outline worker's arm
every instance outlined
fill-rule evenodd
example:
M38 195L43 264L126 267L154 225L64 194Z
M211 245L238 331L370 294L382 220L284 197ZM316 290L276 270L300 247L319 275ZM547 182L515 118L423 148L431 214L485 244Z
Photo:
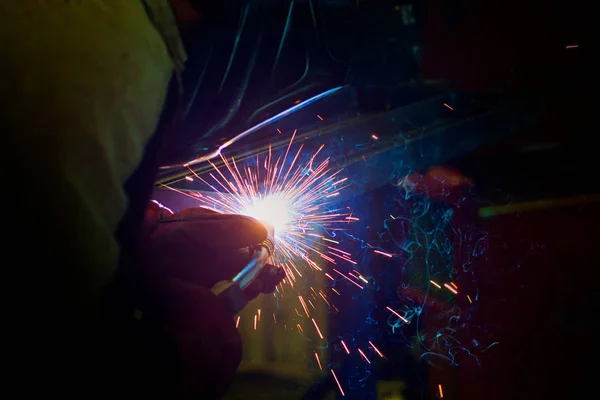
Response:
M19 243L26 238L29 248L28 277L47 281L39 290L52 288L52 293L43 293L45 301L52 302L59 293L62 300L55 311L84 318L96 295L112 279L120 256L114 233L127 208L127 199L123 185L142 159L146 144L155 131L175 66L163 38L151 21L141 1L114 1L104 0L76 1L50 0L44 1L22 0L0 4L0 47L2 54L0 89L4 102L0 112L3 135L7 140L7 163L3 171L10 180L19 217L12 226L19 232L14 238Z

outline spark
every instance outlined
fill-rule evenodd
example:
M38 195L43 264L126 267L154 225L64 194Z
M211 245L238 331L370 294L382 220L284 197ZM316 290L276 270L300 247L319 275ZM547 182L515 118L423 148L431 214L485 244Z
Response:
M444 286L447 289L454 294L458 294L457 290L455 289L451 286L445 283Z
M331 308L331 304L330 303L327 299L326 295L321 291L319 294L321 296L328 306L329 307Z
M246 215L267 223L275 228L276 261L281 267L287 260L286 274L291 281L298 277L297 260L302 260L314 270L319 266L311 259L317 257L330 262L336 257L342 257L334 247L324 246L322 236L318 234L318 228L341 229L342 225L353 221L351 213L338 209L330 209L330 203L327 199L349 186L338 176L342 170L332 171L329 165L331 159L327 158L317 165L315 158L325 146L321 146L304 164L298 161L302 153L303 145L299 146L298 151L292 152L292 145L297 132L295 130L283 156L276 158L270 146L266 155L262 160L256 155L256 166L242 166L237 164L234 158L229 159L221 154L221 168L209 161L213 170L206 179L195 174L197 178L213 190L214 194L205 195L198 199L200 206L221 212ZM352 261L346 254L346 259Z
M347 207L334 207L331 201L349 186L348 179L341 176L342 169L334 170L330 165L330 158L324 156L317 159L324 148L323 144L315 152L305 153L303 144L293 147L297 131L294 131L284 151L277 156L270 145L264 152L252 157L250 162L242 164L220 153L218 162L206 161L211 168L205 173L199 174L188 165L192 180L210 189L192 196L180 190L168 188L198 200L199 206L222 213L250 216L274 228L275 253L269 262L285 271L285 278L277 288L277 295L284 296L284 284L298 290L304 290L302 283L306 281L308 272L321 272L334 283L334 278L318 264L317 259L333 265L344 263L356 264L351 254L338 248L339 242L330 238L324 233L344 229L349 224L359 220ZM298 293L298 299L307 318L311 318L309 306L316 308L313 303ZM361 285L337 270L332 270L362 289ZM255 318L255 327L261 316L259 311ZM319 337L323 337L313 318ZM359 275L357 280L367 281Z
M320 370L322 370L322 366L318 355L316 351L314 354L315 354L316 359L319 366Z
M408 324L410 322L407 319L403 317L398 313L394 310L388 306L388 307L385 308L395 315L399 318L404 322Z
M454 108L449 105L445 103L443 103L444 106L453 111L454 111Z
M444 397L443 394L442 385L440 384L438 384L439 395L441 399L442 398Z
M257 328L257 316L255 313L254 318L254 330L258 329Z
M370 341L368 342L370 345L381 358L385 358L385 357L377 347Z
M312 321L317 331L317 332L321 339L325 339L324 338L314 318L312 318Z
M298 296L299 299L305 312L307 317L310 318L310 313L309 315L308 307L307 307L305 302L302 296Z
M393 255L389 253L377 250L374 250L374 252L385 256L391 258L393 257Z
M193 182L193 178L189 176L186 176L185 179L189 181Z
M368 284L369 282L364 276L357 272L355 272L356 276L365 283Z
M357 271L355 271L355 273L358 277L361 280L367 284L369 283L367 279L361 274Z
M332 369L331 368L331 372L337 384L339 389L342 396L345 396L344 392L338 379L336 375L334 370Z
M431 283L439 289L441 289L441 286L439 284L432 280L430 280L430 284Z
M236 322L236 329L238 328L240 320L240 318L242 317L238 316Z
M350 354L350 352L348 348L343 340L340 341L345 350L347 354Z
M333 271L343 277L347 280L361 289L364 287L354 281L344 274L340 272L336 269L333 269Z
M367 363L371 364L371 362L364 353L361 349L358 349L358 351L363 358L367 361Z
M467 297L470 303L472 303L472 301L469 295L467 295Z

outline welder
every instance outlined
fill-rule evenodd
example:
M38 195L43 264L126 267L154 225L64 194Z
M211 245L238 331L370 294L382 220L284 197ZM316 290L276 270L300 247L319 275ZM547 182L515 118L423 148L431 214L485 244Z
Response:
M215 294L215 284L232 279L248 262L253 248L267 238L267 229L258 221L238 215L219 215L200 209L174 213L149 201L160 157L178 124L184 88L181 79L187 57L180 32L199 21L200 15L186 0L20 0L0 3L0 93L4 101L0 109L0 128L5 136L2 175L6 234L3 265L5 305L3 314L4 360L19 397L42 394L73 398L132 395L162 398L211 398L223 395L241 359L241 341L235 327L232 309ZM265 288L243 293L248 301Z

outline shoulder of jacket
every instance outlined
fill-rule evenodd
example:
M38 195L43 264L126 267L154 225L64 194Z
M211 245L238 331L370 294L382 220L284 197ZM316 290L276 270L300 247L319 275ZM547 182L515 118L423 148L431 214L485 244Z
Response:
M152 22L161 35L173 60L175 69L178 74L182 74L185 63L187 60L187 55L174 12L168 0L141 0L145 7Z

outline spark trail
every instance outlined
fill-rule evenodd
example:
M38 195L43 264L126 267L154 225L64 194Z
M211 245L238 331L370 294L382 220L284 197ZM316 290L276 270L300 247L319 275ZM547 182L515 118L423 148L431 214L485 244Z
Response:
M294 131L285 151L274 152L270 146L263 154L257 154L251 162L246 161L242 164L221 154L218 162L208 161L212 169L208 172L198 174L188 166L190 173L185 180L201 183L211 191L182 193L197 200L199 206L220 212L247 215L272 225L275 231L275 252L270 263L284 269L286 277L273 296L283 298L290 287L296 294L286 298L297 298L294 318L300 318L284 330L294 330L304 336L313 338L315 345L326 347L329 341L314 317L315 305L339 312L334 302L336 296L341 296L334 286L337 280L347 283L350 290L364 289L370 282L356 269L357 263L352 258L352 254L341 249L340 238L332 233L347 230L349 224L359 220L348 206L334 207L335 197L349 185L347 179L340 176L343 170L331 168L329 157L321 157L324 144L314 152L307 152L302 144L293 149L296 135ZM311 275L315 273L321 274L333 283L330 294L311 285ZM370 355L352 345L352 355L356 350L364 362L371 364ZM250 321L255 332L261 320L259 310ZM325 366L313 350L315 367L322 371ZM371 341L367 345L381 358L385 359L384 355ZM343 396L344 391L334 371L330 369ZM351 349L341 340L347 355L351 355ZM387 253L375 251L387 257L394 257ZM238 316L236 326L241 322ZM278 322L273 313L273 321Z
M283 156L274 157L270 147L265 157L256 156L256 163L252 166L239 166L234 159L221 155L221 167L209 161L213 169L206 177L198 175L190 169L194 177L209 187L214 193L195 194L200 206L220 212L247 215L272 225L275 230L276 251L272 260L275 265L284 269L289 284L293 287L303 276L303 271L307 268L318 271L322 270L314 259L320 258L333 265L340 261L352 262L350 254L333 246L324 230L344 230L344 225L356 221L347 208L330 208L331 199L347 186L347 179L339 177L341 170L331 171L329 157L318 163L314 161L324 147L323 145L303 163L299 162L304 146L300 145L297 151L291 152L296 132L294 132Z
M254 162L241 165L233 158L220 154L220 163L208 161L213 170L199 175L188 166L190 173L185 180L200 182L212 191L183 193L197 200L199 206L219 212L247 215L272 225L275 231L275 253L269 262L285 270L286 277L274 296L283 297L287 290L284 285L291 287L296 293L297 302L296 315L301 321L294 327L301 335L309 334L319 346L327 346L328 341L314 317L312 309L317 306L339 311L324 290L315 289L311 284L310 273L320 273L334 281L333 273L362 289L358 282L369 283L359 272L347 275L338 271L345 266L356 266L351 254L340 248L340 243L331 236L333 232L347 229L348 224L358 221L349 207L333 207L333 201L347 185L347 178L341 177L342 169L333 170L329 157L317 161L325 145L310 153L301 145L292 150L296 134L295 130L285 150L280 156L275 156L270 146L264 155L257 154ZM253 331L260 323L260 310L253 317ZM318 368L324 370L318 355L314 352ZM325 268L325 264L330 264L332 268ZM236 326L241 322L238 316ZM340 294L332 287L333 292ZM273 313L275 324L277 319Z

